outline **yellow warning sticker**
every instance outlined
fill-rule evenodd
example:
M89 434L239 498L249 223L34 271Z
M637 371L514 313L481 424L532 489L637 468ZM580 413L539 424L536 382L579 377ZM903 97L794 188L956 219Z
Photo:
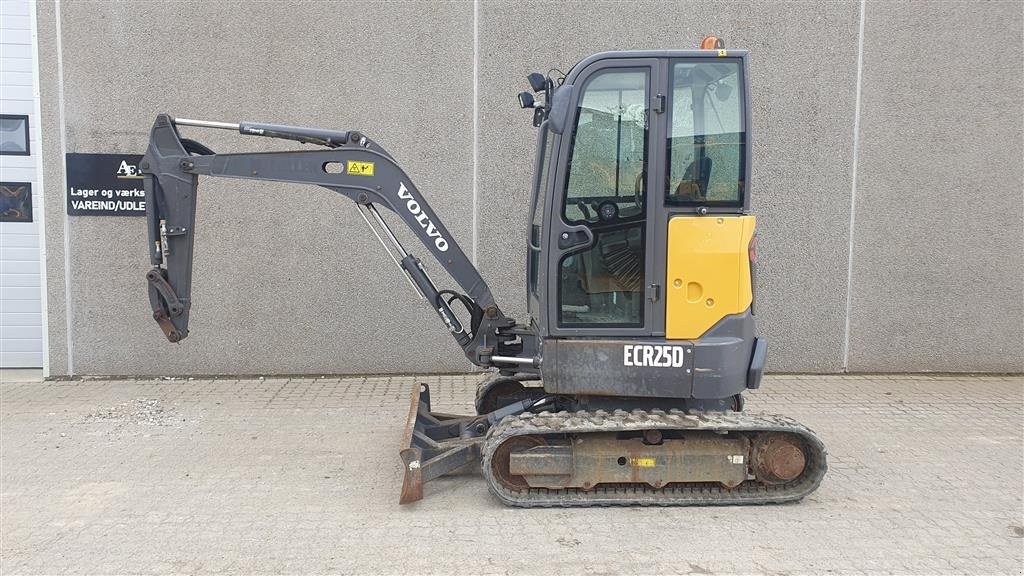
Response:
M656 462L655 458L646 458L634 457L630 459L631 466L639 468L651 468L656 466Z
M374 162L356 161L347 161L347 173L351 175L374 176Z
M717 56L719 57L723 57L727 56L727 50L723 49L719 49L717 52Z

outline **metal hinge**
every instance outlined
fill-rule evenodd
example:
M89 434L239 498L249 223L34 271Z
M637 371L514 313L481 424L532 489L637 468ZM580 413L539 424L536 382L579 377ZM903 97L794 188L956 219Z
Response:
M666 95L658 93L654 98L652 104L652 108L654 112L659 113L663 113L665 109L666 99Z
M653 302L657 302L660 298L660 284L650 284L647 289L647 298Z

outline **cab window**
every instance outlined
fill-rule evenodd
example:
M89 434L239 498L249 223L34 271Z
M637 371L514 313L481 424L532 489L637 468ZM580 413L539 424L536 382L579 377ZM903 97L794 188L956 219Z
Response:
M528 261L528 280L530 293L539 299L538 276L541 258L539 252L544 225L544 205L547 195L548 181L554 137L549 131L546 123L539 128L542 132L543 148L540 152L538 171L536 175L534 194L535 200L530 222L530 251Z
M678 205L692 204L709 205L743 205L746 137L742 69L740 60L715 60L681 61L673 63L671 73L669 136L667 144L668 174L665 193L667 203Z
M614 206L618 218L635 216L643 212L643 178L646 168L648 119L647 92L647 72L643 70L608 70L587 81L578 109L577 121L569 163L569 171L563 215L566 221L571 223L596 222L601 219L601 209L604 204L607 218Z

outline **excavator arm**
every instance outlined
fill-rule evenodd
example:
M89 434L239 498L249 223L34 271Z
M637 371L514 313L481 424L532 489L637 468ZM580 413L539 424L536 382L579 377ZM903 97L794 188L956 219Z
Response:
M153 316L170 342L177 342L188 336L196 218L196 200L199 176L208 176L319 185L353 199L365 221L420 295L431 305L471 362L480 366L528 364L530 359L518 358L522 346L510 331L515 323L501 313L486 282L413 183L388 152L361 133L250 123L234 124L177 119L161 113L153 124L148 149L139 167L144 174L151 269L146 273ZM326 146L327 150L224 154L217 154L196 141L180 138L179 125L236 130L242 134L279 138ZM385 207L399 216L463 291L438 290L419 259L407 252L381 216L377 206ZM462 321L451 309L456 300L467 309Z

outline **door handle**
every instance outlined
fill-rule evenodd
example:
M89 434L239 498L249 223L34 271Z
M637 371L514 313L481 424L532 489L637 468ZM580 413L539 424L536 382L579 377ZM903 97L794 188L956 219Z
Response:
M559 249L564 250L583 245L589 246L593 244L594 237L593 233L588 226L578 226L562 231L559 236L558 243Z

